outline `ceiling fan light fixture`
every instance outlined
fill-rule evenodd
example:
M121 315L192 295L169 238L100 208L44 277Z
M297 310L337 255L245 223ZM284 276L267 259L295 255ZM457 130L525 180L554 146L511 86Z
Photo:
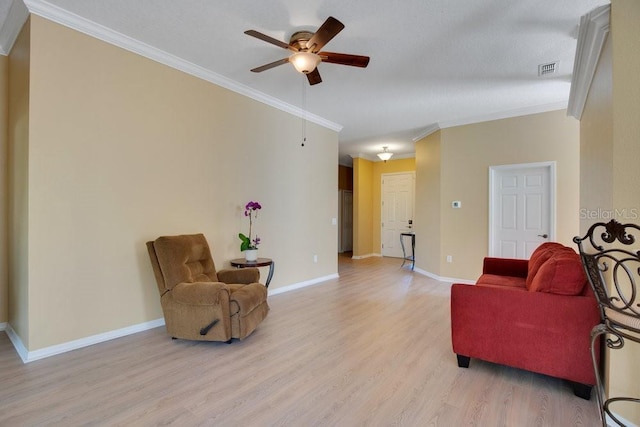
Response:
M321 61L321 57L318 55L311 52L305 51L301 51L293 54L289 59L297 71L301 73L306 74L313 72L317 66Z
M385 162L390 159L393 155L394 154L390 152L389 153L387 145L383 147L383 152L377 153L377 155L381 160Z

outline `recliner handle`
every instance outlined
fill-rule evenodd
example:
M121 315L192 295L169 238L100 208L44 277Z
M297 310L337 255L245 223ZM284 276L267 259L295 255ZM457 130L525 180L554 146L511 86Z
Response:
M209 330L219 322L219 319L216 319L211 322L211 323L204 327L200 329L200 335L204 336L205 335L209 332Z

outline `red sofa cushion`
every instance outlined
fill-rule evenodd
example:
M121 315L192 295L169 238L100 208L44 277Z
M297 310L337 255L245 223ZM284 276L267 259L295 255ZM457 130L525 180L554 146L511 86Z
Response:
M562 295L581 295L587 282L587 280L579 255L569 248L567 250L557 249L554 254L541 265L532 280L529 287L529 291L534 292L544 292Z
M542 264L546 261L559 249L567 248L563 245L556 242L545 242L535 249L533 253L531 254L528 265L528 269L526 285L527 289L530 289L532 281Z
M524 278L512 276L507 276L495 274L484 274L477 280L476 285L488 286L492 286L511 287L519 289L526 290L525 281L527 280Z

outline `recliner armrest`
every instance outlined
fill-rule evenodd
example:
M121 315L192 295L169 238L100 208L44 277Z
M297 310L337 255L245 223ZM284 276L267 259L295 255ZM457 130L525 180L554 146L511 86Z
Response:
M483 274L488 274L518 277L526 278L528 274L528 260L503 258L485 257L483 263Z
M225 283L219 282L192 282L194 283L183 282L175 286L170 292L174 300L178 303L196 305L218 305L220 302L220 295L224 293L224 298L228 299L230 294L229 288Z
M229 284L246 284L255 283L259 282L260 278L260 272L258 268L254 267L248 267L250 268L234 269L223 269L216 272L219 281Z

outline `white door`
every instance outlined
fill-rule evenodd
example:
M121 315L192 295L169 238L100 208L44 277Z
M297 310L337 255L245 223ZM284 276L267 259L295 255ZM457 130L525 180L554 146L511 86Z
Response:
M528 259L533 251L542 243L553 240L555 236L555 227L554 220L555 162L518 165L490 167L489 236L489 256Z
M381 233L382 255L385 256L402 258L403 254L400 242L400 233L405 232L412 231L414 206L414 191L415 173L409 171L408 173L388 174L383 174L381 186L382 191L381 198Z

